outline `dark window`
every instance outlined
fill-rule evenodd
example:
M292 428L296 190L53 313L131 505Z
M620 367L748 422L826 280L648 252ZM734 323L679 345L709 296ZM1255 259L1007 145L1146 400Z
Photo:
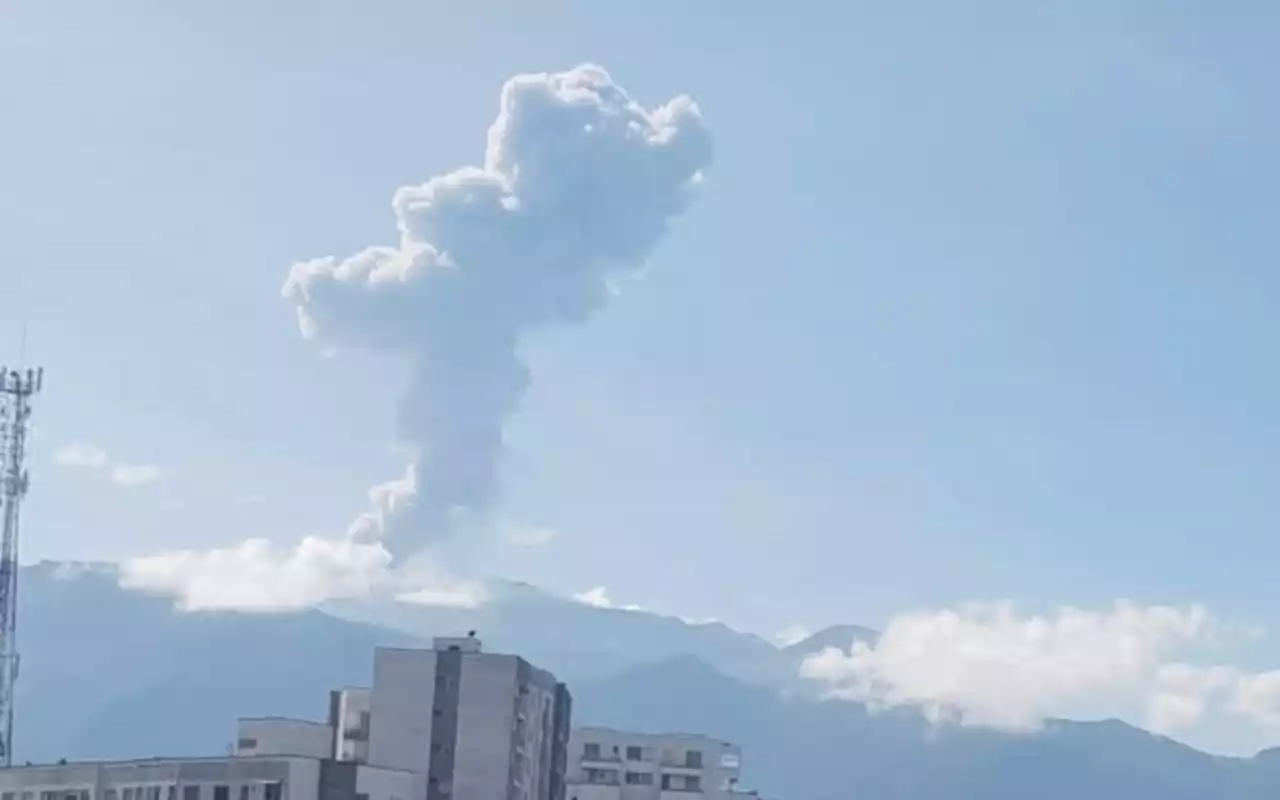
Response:
M685 752L685 767L700 769L703 767L703 760L701 751L694 750L690 750Z
M584 746L583 757L587 759L598 760L600 759L600 743L586 743Z
M171 784L166 787L166 800L176 800L176 785ZM109 799L114 800L114 798Z
M701 791L701 777L696 775L692 776L685 776L685 789L689 791L695 791L693 792Z
M229 787L226 785L215 785L213 792L213 800L229 800Z
M250 793L250 789L248 784L242 784L239 788L239 800L249 800Z
M246 749L256 749L258 746L258 742L256 738L247 737L238 739L238 748L243 750Z
M127 787L123 789L123 800L134 800L134 789L131 787ZM42 800L51 800L51 798L47 798L44 796L51 793L42 792Z
M647 772L627 772L625 778L626 784L636 786L648 786L653 784L653 773Z
M642 747L636 746L628 746L626 749L626 758L630 761L643 761L643 751Z
M283 794L282 789L282 785L280 781L275 781L264 784L263 800L281 800Z
M663 774L661 777L661 790L670 790L672 787L671 775Z
M186 785L182 787L182 800L200 800L200 785Z

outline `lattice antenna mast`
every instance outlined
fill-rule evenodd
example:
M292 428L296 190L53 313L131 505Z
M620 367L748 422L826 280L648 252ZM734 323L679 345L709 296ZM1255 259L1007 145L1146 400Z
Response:
M19 523L21 502L28 488L28 477L25 467L25 451L29 434L30 400L42 387L43 369L10 370L0 365L0 518L2 522L0 545L0 738L0 767L11 767L14 724L14 689L19 669L19 658L16 647Z

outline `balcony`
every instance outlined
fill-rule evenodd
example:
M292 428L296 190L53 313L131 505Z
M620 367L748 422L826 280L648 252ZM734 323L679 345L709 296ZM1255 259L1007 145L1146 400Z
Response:
M602 765L610 767L615 767L622 762L622 758L618 752L607 751L601 751L597 749L590 749L583 752L579 759L579 763L585 766L594 765Z

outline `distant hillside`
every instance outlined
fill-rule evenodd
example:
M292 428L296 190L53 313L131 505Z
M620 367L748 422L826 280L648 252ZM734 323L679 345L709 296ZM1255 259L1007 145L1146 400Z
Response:
M1280 796L1280 760L1263 754L1251 760L1214 757L1119 722L1088 723L1056 722L1040 735L1022 736L977 729L931 728L919 715L903 710L875 715L853 705L791 698L723 676L698 659L684 658L634 668L612 678L579 684L575 691L575 719L582 723L660 731L699 731L737 742L744 748L745 780L769 793L809 800L875 799L950 800L1256 800Z
M1272 750L1247 760L1214 757L1121 723L1055 723L1036 736L1012 736L984 730L931 727L910 709L874 714L855 704L822 701L794 690L794 666L804 654L875 634L857 626L838 626L781 651L763 640L719 626L693 626L653 615L586 608L516 584L490 608L455 616L417 607L373 608L368 615L420 633L340 619L318 611L291 614L175 613L168 601L121 591L110 568L45 564L23 569L21 649L24 657L18 700L17 754L20 760L217 753L232 740L236 716L272 714L321 718L326 710L326 692L335 686L367 683L376 644L419 645L426 634L456 632L475 620L488 649L521 652L571 680L577 722L654 731L702 731L743 745L746 779L771 796L801 800L1251 800L1280 797L1280 757Z

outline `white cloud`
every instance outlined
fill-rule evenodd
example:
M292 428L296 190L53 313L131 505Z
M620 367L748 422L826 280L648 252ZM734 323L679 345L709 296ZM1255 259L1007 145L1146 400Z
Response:
M64 466L80 468L99 469L106 467L108 463L107 454L101 449L91 444L78 442L73 442L62 447L56 452L54 457L55 463Z
M572 596L572 600L597 608L614 609L630 611L646 611L642 606L632 604L619 606L612 601L605 586L597 586Z
M111 480L118 485L128 487L138 486L154 482L160 478L160 470L152 465L130 464L119 463L112 466L110 472Z
M252 539L230 547L203 551L182 550L134 559L122 565L121 586L174 596L181 610L217 610L280 611L307 608L325 600L366 596L385 580L390 557L380 544L309 536L294 548L285 548L264 539Z
M506 525L503 530L504 539L509 543L517 547L534 548L546 546L559 537L558 531L552 528L539 526L515 525Z
M471 609L483 606L488 601L488 593L483 584L478 582L457 582L441 581L425 587L398 594L394 598L402 602L419 605L448 608Z
M1211 714L1227 714L1280 728L1280 671L1254 674L1233 667L1186 664L1187 650L1212 647L1219 626L1202 607L1143 607L1121 601L1103 612L1064 608L1052 614L1021 616L1008 603L971 605L960 609L901 615L892 620L874 647L860 642L847 651L831 648L807 658L802 667L803 676L826 683L831 695L880 707L915 704L933 719L1016 730L1035 730L1048 718L1122 717L1162 732L1184 729Z
M812 631L805 626L798 624L793 624L786 627L774 634L773 639L777 644L786 647L797 643L807 638L812 635Z
M181 610L287 611L311 607L328 600L364 598L380 591L401 595L401 599L422 604L473 607L484 600L482 587L451 580L422 557L392 569L392 558L381 542L386 519L414 495L416 476L411 466L404 476L369 490L370 508L358 515L341 537L309 536L291 548L258 537L227 547L201 551L179 550L131 559L120 566L122 587L171 596Z
M125 487L132 487L154 482L160 477L160 470L153 465L133 464L113 461L103 449L92 444L80 442L73 442L56 451L54 458L55 462L66 467L89 469L104 472L113 483Z

